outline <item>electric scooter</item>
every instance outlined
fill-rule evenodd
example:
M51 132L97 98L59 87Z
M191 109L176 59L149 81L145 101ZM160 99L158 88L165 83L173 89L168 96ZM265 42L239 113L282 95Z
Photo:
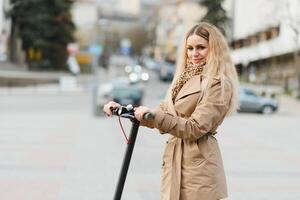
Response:
M132 124L131 131L129 138L127 141L127 146L123 160L123 161L117 185L114 196L113 200L120 200L122 195L123 190L129 166L137 135L139 127L139 122L134 116L134 111L133 106L129 104L129 105L125 106L121 106L114 109L112 109L112 114L123 118L127 118L131 120ZM146 113L143 117L146 120L153 120L154 116L150 113Z

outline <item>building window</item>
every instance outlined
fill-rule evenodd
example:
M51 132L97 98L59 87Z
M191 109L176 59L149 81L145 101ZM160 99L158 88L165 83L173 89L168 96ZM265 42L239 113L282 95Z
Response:
M279 29L280 31L279 27L274 27L270 29L271 34L271 38L275 38L279 36Z
M267 36L266 32L260 32L259 37L259 41L263 41L267 40Z
M259 39L257 35L253 35L249 37L250 44L248 45L253 45L258 43L258 39Z
M277 27L272 27L266 30L253 35L251 35L243 39L241 39L231 42L230 46L234 49L238 49L240 48L249 46L257 44L257 43L265 41L270 40L279 36L279 30L280 32L279 26L275 26Z

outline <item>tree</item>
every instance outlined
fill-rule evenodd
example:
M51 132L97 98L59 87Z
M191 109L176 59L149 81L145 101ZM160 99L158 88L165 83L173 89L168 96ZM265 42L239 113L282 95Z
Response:
M222 6L224 0L200 0L200 5L205 7L207 9L207 13L206 14L202 19L201 21L208 22L214 25L220 29L225 36L227 32L230 20L226 13L225 9Z
M26 61L31 68L46 69L62 69L66 66L67 54L66 47L68 43L74 41L73 33L75 29L75 26L72 20L70 9L72 5L72 0L11 0L12 7L8 14L12 20L12 35L16 35L22 39L22 50L24 50L26 54Z
M129 30L127 34L127 37L131 40L132 44L132 48L133 54L140 55L142 54L142 49L146 47L150 42L150 40L147 34L148 34L147 30L143 27L141 26L137 26L135 27L131 27L133 28Z

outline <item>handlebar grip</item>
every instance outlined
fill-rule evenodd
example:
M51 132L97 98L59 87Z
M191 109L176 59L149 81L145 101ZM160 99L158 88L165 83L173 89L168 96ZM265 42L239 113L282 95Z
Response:
M145 113L143 117L144 120L154 120L154 115L152 113L148 112L149 113Z
M120 107L112 108L111 107L112 115L114 115L119 116L125 112L126 112L125 108L121 106Z
M112 115L118 115L119 108L118 107L116 108L110 107L110 109L112 113Z

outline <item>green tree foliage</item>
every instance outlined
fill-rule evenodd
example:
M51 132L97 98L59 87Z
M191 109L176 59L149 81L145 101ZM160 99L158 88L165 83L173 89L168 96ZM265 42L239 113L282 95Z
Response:
M230 20L226 13L226 12L222 6L224 0L200 0L200 5L205 7L207 8L207 12L202 21L208 22L214 25L219 28L222 32L222 33L226 35L226 30L228 30L228 28Z
M11 0L12 8L9 13L12 19L12 32L17 31L17 35L22 39L22 48L26 53L26 60L30 67L54 69L62 69L66 66L67 54L66 47L68 43L74 41L73 33L75 28L70 11L72 4L72 0Z

